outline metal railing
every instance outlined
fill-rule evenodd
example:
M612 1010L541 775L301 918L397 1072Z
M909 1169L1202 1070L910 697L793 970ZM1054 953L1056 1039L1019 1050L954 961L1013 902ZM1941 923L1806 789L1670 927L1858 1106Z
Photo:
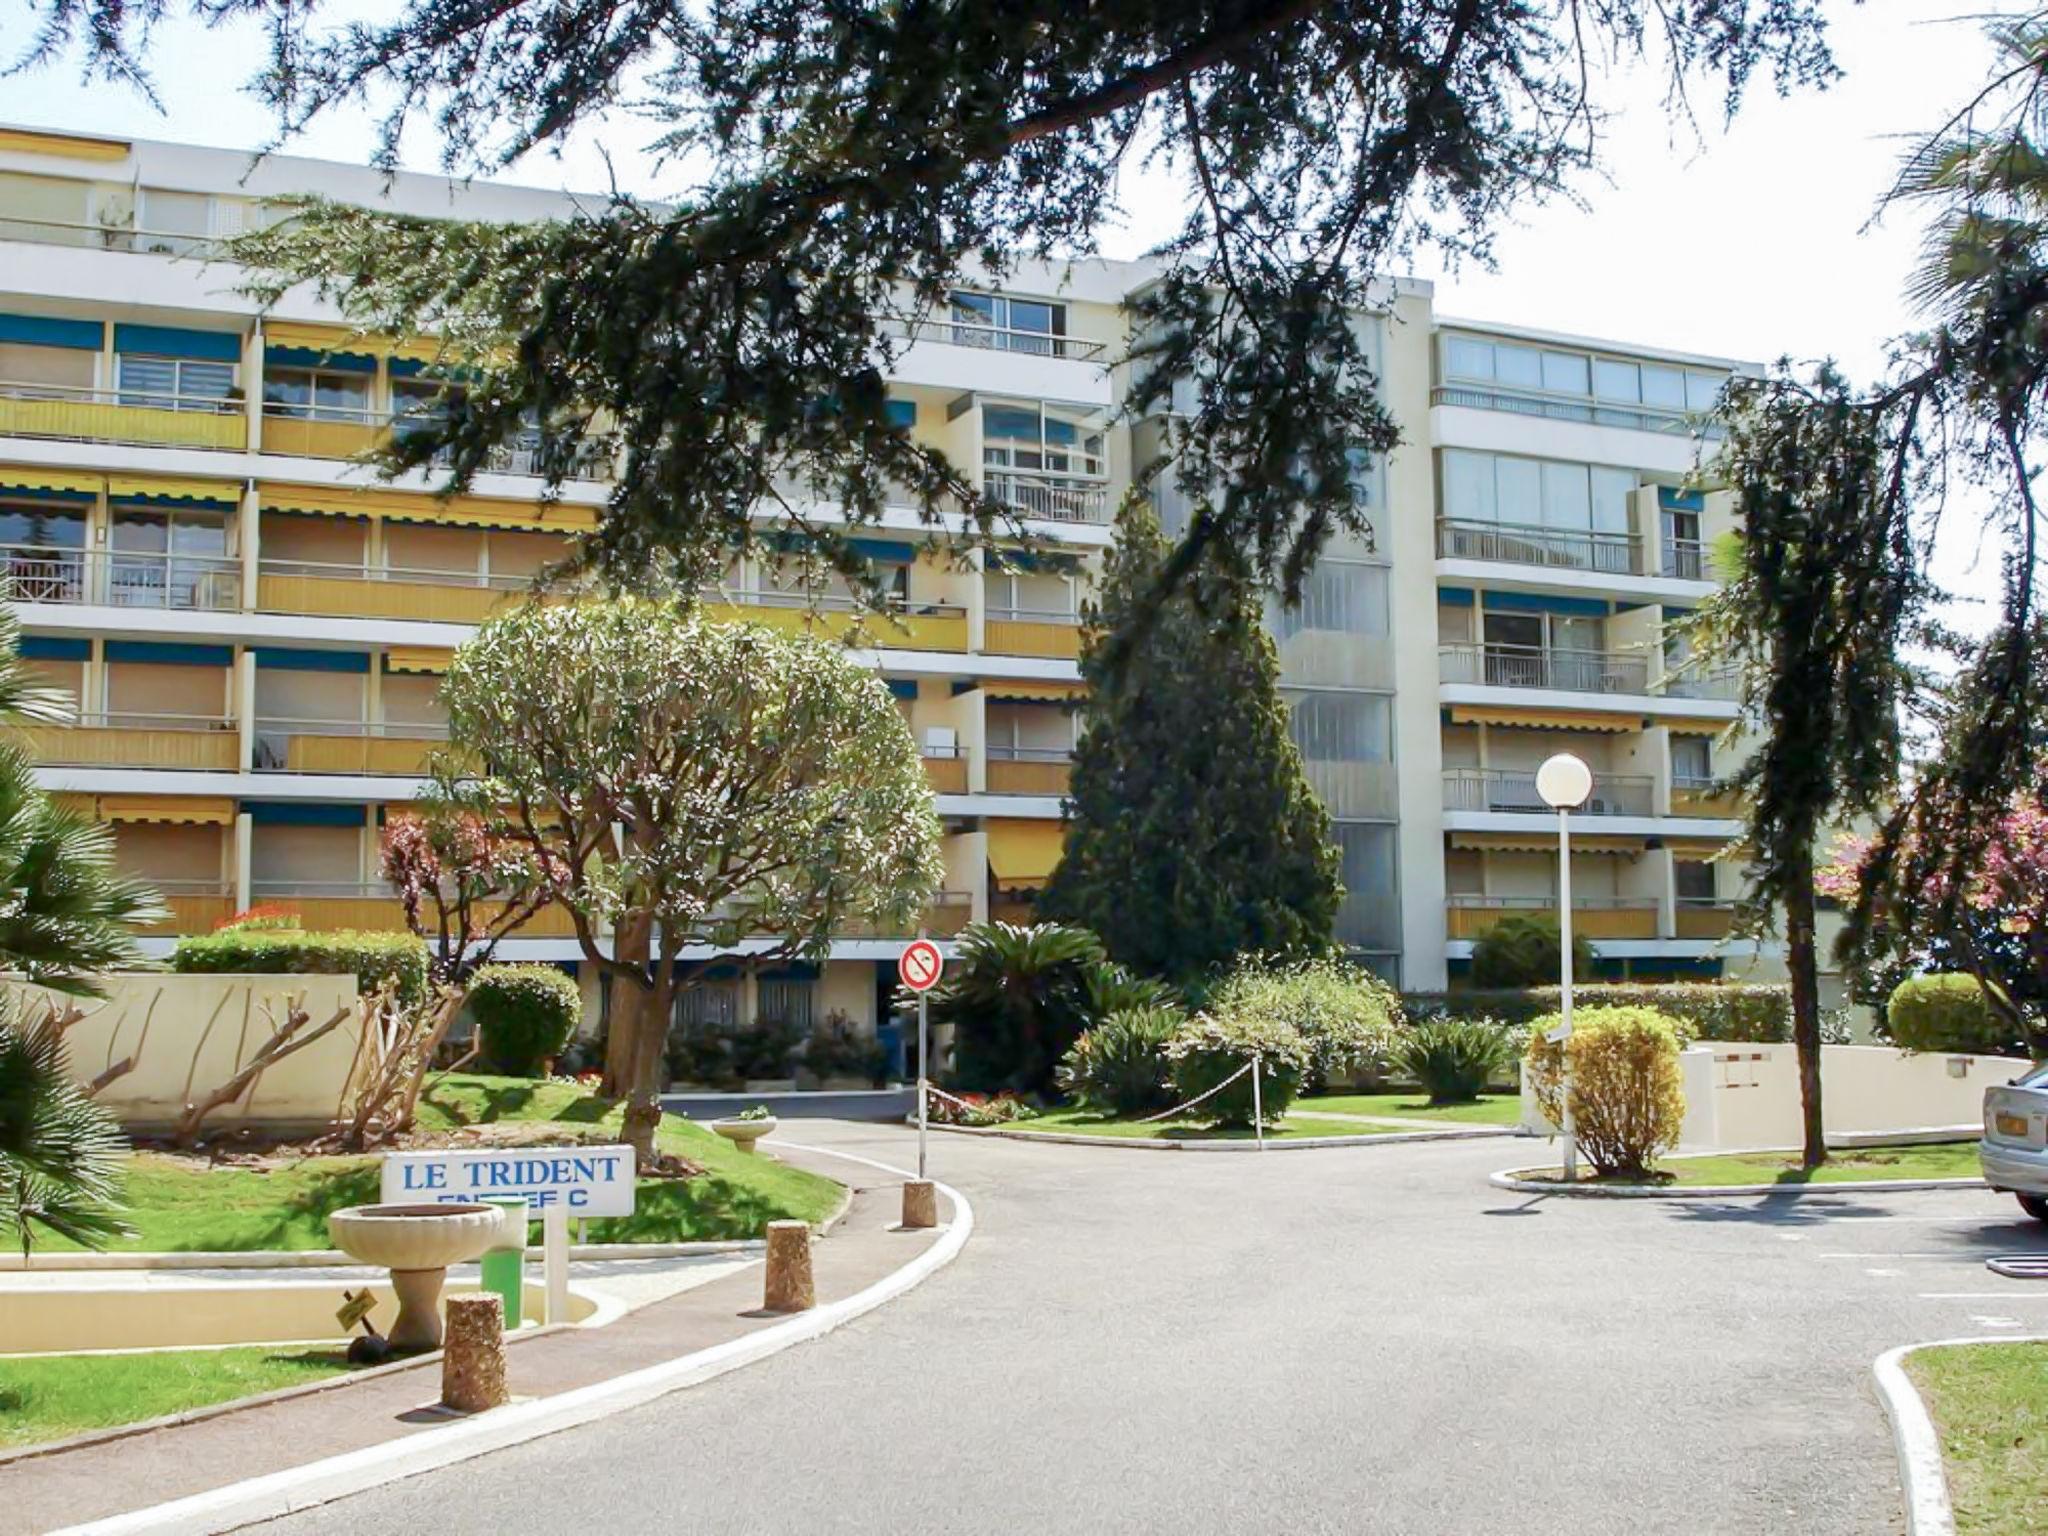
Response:
M353 763L340 767L315 761L295 764L292 760L292 744L296 738L310 738L417 743L442 742L448 740L447 724L265 716L254 721L253 768L263 772L322 771L377 772L378 768L371 762Z
M825 613L870 614L893 617L965 617L966 609L959 605L911 601L897 594L888 594L879 610L844 593L811 593L773 588L726 588L717 593L717 600L737 605L786 610L809 610Z
M102 388L21 381L0 381L0 398L22 400L123 407L215 415L241 415L245 409L244 401L235 397L191 394L131 387Z
M1589 530L1559 529L1530 525L1488 523L1445 519L1438 522L1437 554L1441 557L1566 568L1614 574L1636 574L1638 541L1633 535Z
M394 410L277 401L264 402L265 451L314 458L353 458L375 444L373 439L387 432L402 437L409 431L437 430L444 418L437 412L415 408ZM555 463L565 464L564 479L597 482L609 479L613 468L613 445L607 440L585 441L575 453L548 445L538 431L520 434L487 450L481 469L485 472L537 477L548 474ZM322 426L354 428L367 441L353 442L341 436L325 441L316 434ZM452 467L454 448L445 446L436 451L429 462L436 468ZM300 423L309 428L296 443L287 443L290 434L278 428Z
M101 729L211 733L236 731L240 723L233 716L119 711L80 712L69 719L50 723L58 728Z
M498 591L523 591L532 586L532 576L396 566L282 559L259 560L259 576L311 578L366 582L482 589Z
M913 341L930 341L982 349L1070 359L1093 359L1105 350L1102 341L934 316L917 322L887 316L880 322L880 329L886 334Z
M1580 397L1550 395L1495 386L1472 384L1453 384L1434 387L1431 404L1493 410L1552 420L1621 427L1651 432L1684 434L1697 430L1712 438L1724 435L1725 428L1717 419L1697 413L1650 406L1608 403Z
M1740 700L1740 677L1735 671L1724 669L1704 671L1683 668L1665 673L1658 690L1667 697L1727 702Z
M1662 574L1668 578L1698 581L1707 579L1704 545L1700 540L1673 538L1665 540L1662 563Z
M1067 764L1072 762L1073 752L1070 747L1050 748L1038 748L990 744L985 749L986 757L989 762L1015 762Z
M1640 655L1593 650L1486 643L1440 643L1441 678L1443 682L1614 695L1648 693L1648 661Z
M1707 793L1715 790L1720 781L1713 775L1697 775L1675 772L1671 776L1672 788L1676 791Z
M145 551L64 549L30 546L0 546L0 572L8 580L13 600L26 603L98 604L117 607L230 612L241 607L240 566L235 558Z
M1008 507L1023 516L1053 521L1106 525L1111 515L1110 488L1106 483L1077 477L1048 475L1000 469L984 469L982 480L983 493L991 500Z
M212 257L220 252L222 237L143 229L133 226L39 219L11 215L0 218L0 239L125 253Z
M397 901L392 887L384 882L342 881L268 880L251 882L251 898L258 901L299 897L308 898L374 899Z
M1070 609L1062 610L1031 608L991 604L986 608L985 619L998 622L1014 622L1072 626L1081 623L1081 614Z
M1553 895L1484 895L1465 893L1446 897L1446 905L1452 909L1479 911L1555 911L1559 903ZM1573 897L1572 906L1573 912L1657 912L1659 904L1655 897Z
M1554 814L1537 791L1535 771L1483 769L1448 769L1443 772L1445 810ZM1620 816L1649 816L1653 808L1653 780L1646 776L1617 776L1596 773L1593 795L1577 814Z

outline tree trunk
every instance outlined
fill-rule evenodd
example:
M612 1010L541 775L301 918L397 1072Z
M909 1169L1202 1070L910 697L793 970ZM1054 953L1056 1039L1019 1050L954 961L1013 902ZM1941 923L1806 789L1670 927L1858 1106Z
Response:
M635 1018L634 1031L635 1046L629 1062L625 1091L627 1102L623 1126L625 1140L633 1147L638 1165L645 1166L655 1154L655 1137L662 1114L659 1097L663 1084L663 1064L667 1034L666 1022L673 999L673 987L647 989L632 987Z
M610 1099L627 1096L633 1079L633 1067L646 988L634 978L611 973L603 983L610 988L602 1093ZM614 955L618 962L645 971L651 955L652 921L644 917L635 917L622 923L615 931Z
M1788 883L1786 901L1787 960L1793 1019L1793 1038L1798 1059L1803 1123L1802 1166L1810 1170L1823 1164L1827 1158L1822 1099L1820 1008L1815 902L1811 848L1808 843Z

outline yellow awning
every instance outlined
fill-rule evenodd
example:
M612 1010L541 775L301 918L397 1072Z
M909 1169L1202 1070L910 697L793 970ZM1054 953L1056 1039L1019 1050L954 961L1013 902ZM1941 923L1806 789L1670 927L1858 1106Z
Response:
M0 151L43 155L80 160L115 161L126 158L132 146L126 141L0 127Z
M266 319L263 324L263 339L266 346L298 348L326 354L373 357L389 351L389 338L356 332L349 327Z
M1658 719L1657 723L1662 725L1673 734L1705 736L1712 737L1720 735L1729 728L1729 722L1689 717L1669 717Z
M1450 714L1451 723L1524 728L1578 730L1620 734L1641 729L1643 721L1641 716L1585 711L1451 706Z
M441 648L394 648L387 651L385 657L385 670L389 673L441 674L446 672L452 657L452 650Z
M192 480L159 476L114 475L108 478L108 493L111 499L150 497L183 500L224 502L232 505L238 503L242 488L238 481Z
M1529 833L1460 833L1449 835L1452 849L1491 852L1524 852L1556 854L1558 847L1557 836ZM1645 839L1620 836L1580 835L1575 833L1570 841L1575 853L1633 856L1645 853L1647 846Z
M350 489L276 484L261 487L260 504L266 510L350 517L377 517L398 521L564 533L581 533L596 527L597 511L594 507L507 501L461 495L444 500L426 494L401 492L383 488Z
M1697 859L1710 859L1718 856L1737 845L1740 839L1717 840L1695 839L1664 839L1664 846L1673 857L1690 860Z
M1063 850L1064 826L1057 821L990 820L985 823L989 864L999 886L1012 888L1042 884L1059 864Z
M235 819L235 805L231 798L163 796L122 796L106 795L99 798L98 813L101 819L114 822L145 822L199 825L231 825Z
M1076 681L1032 680L983 680L979 685L990 699L1002 701L1061 701L1084 698L1087 693L1086 684Z
M0 487L23 489L78 492L97 496L103 487L104 477L95 473L9 464L0 467Z

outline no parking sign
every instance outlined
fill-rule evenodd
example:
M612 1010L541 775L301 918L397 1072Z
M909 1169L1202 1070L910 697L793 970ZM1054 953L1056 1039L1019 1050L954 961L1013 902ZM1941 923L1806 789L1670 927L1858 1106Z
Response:
M943 972L943 956L935 944L925 939L919 939L906 946L899 958L899 978L905 986L914 992L922 994L937 984Z

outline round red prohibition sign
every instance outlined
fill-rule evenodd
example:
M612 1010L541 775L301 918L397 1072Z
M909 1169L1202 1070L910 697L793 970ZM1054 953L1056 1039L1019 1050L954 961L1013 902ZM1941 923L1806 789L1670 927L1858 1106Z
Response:
M939 981L943 968L943 958L936 945L927 940L920 939L907 946L899 957L899 976L903 984L914 992L928 991Z

